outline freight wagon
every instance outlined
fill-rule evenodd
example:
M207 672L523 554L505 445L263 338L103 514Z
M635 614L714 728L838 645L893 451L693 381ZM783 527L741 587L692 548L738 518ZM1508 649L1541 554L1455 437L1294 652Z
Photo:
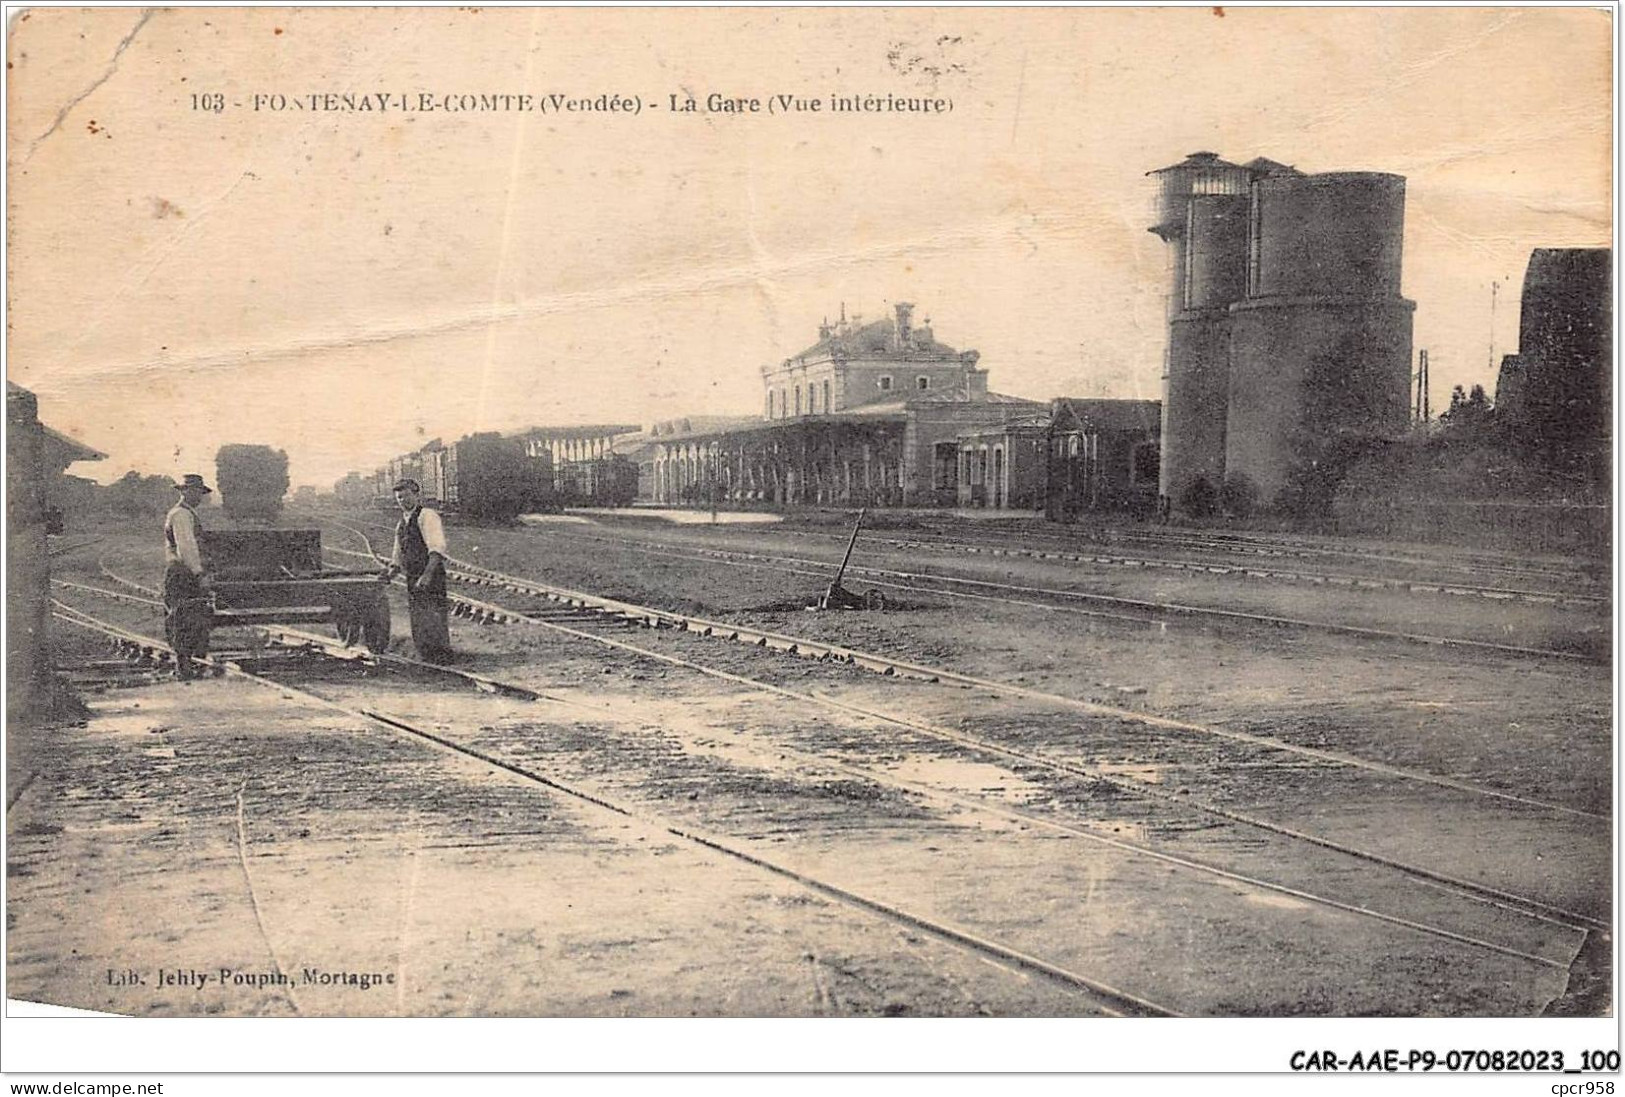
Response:
M393 484L408 478L421 484L426 502L451 514L477 521L507 521L521 513L556 512L565 505L628 506L637 498L638 466L622 455L554 464L549 452L528 447L519 439L488 433L472 435L448 446L435 441L419 451L393 459L372 475L373 506L380 510L394 510Z
M615 455L598 459L563 463L559 469L556 488L562 505L618 507L630 505L638 495L638 467L624 456Z

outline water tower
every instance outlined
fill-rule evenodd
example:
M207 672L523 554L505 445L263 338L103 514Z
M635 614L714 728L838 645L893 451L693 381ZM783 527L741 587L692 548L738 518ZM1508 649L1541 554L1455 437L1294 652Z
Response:
M1246 294L1250 186L1256 174L1252 168L1230 163L1211 152L1195 152L1180 163L1148 173L1159 181L1159 190L1152 231L1171 247L1170 329L1162 411L1160 493L1176 505L1199 479L1216 491L1223 482L1229 381L1230 305Z

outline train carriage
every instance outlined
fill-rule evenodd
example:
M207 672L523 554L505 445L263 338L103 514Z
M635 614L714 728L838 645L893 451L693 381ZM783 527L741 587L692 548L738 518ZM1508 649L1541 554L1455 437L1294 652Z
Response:
M414 453L393 458L369 480L377 509L393 509L392 485L407 477L419 483L426 499L448 513L474 520L507 521L522 513L558 511L563 505L628 506L637 498L639 467L624 456L612 455L590 459L556 461L547 448L527 444L524 439L492 433L473 434L447 446L435 442Z

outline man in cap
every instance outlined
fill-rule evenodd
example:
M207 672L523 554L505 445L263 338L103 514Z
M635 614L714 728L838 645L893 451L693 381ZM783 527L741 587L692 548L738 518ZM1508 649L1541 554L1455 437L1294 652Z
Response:
M441 665L453 659L449 636L445 562L447 548L440 517L435 511L423 506L421 488L416 480L404 479L394 484L393 493L403 515L396 529L392 560L384 576L386 580L398 573L404 573L407 585L411 628L414 646L420 659Z
M208 581L205 575L200 546L201 525L195 509L211 491L199 474L186 474L181 483L175 485L181 499L167 514L164 526L166 567L163 586L166 638L176 657L176 675L183 680L197 677L201 671L194 661L206 655L212 618Z

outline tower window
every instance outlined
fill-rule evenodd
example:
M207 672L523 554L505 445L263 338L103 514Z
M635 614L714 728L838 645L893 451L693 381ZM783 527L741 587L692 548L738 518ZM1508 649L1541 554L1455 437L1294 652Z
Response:
M916 378L916 388L919 390L928 390L930 387L930 377L922 375Z
M881 375L878 379L878 386L880 391L891 391L893 386L893 378L889 375Z

